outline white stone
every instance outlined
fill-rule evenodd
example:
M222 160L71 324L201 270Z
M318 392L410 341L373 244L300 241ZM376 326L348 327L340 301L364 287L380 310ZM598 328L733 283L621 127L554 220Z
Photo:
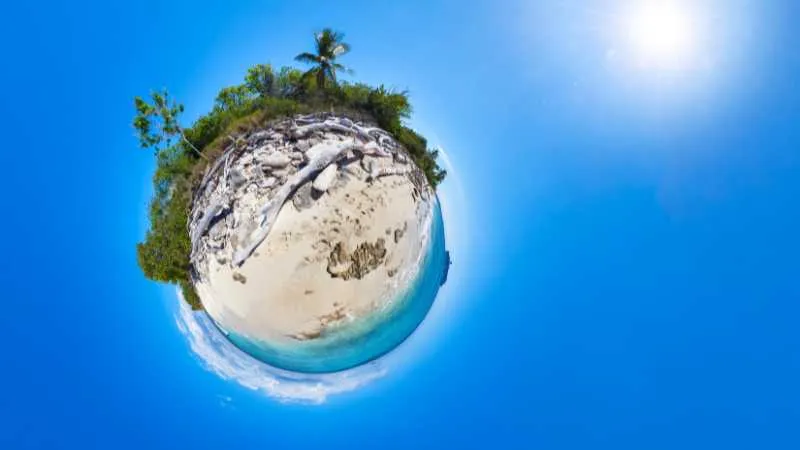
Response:
M312 187L316 190L320 192L326 192L331 186L336 177L338 169L337 164L331 164L322 171L316 178L313 182Z
M261 159L262 163L270 167L274 167L278 168L287 166L291 161L290 157L284 153L275 152Z
M277 183L277 179L273 177L269 177L260 182L259 185L262 188L268 188L272 187Z

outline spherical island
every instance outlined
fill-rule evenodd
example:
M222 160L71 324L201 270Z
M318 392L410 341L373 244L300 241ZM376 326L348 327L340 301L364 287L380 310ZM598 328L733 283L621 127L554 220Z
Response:
M189 222L193 284L207 313L236 346L255 357L279 368L303 372L331 372L357 366L385 354L406 339L425 317L441 285L447 265L442 222L438 201L422 172L390 134L372 125L331 114L315 114L282 120L234 139L222 155L211 163L194 194Z

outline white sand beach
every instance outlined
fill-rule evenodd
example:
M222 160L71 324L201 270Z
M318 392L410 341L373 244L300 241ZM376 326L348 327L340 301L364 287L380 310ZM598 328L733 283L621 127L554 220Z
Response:
M329 186L323 194L309 186L299 189L297 195L315 193L310 205L289 201L284 204L267 236L240 267L230 263L230 258L207 257L203 259L203 276L195 285L208 314L223 328L254 339L272 342L287 342L317 338L329 327L333 327L380 310L405 291L415 275L426 245L432 207L431 199L421 194L407 173L371 178L377 166L390 170L394 164L391 158L375 158L369 161L353 158L316 177ZM254 199L245 197L242 202L254 203ZM238 237L229 235L226 239L235 241ZM228 247L237 247L238 242L229 243Z

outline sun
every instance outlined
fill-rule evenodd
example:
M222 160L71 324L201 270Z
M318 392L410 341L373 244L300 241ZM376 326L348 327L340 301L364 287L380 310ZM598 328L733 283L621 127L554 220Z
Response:
M642 62L663 67L673 67L685 64L691 56L696 39L696 33L691 14L684 8L673 2L662 1L641 4L630 13L628 20L628 31L630 42Z

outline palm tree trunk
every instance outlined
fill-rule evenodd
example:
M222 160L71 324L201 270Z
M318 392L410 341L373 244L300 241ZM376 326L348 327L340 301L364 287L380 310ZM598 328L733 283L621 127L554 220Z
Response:
M325 73L321 66L317 73L317 84L319 89L324 89L325 87Z

